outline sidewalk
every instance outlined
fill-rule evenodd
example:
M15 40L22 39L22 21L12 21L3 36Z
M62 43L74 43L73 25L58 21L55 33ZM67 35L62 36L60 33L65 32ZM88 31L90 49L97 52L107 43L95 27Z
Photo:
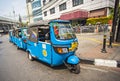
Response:
M113 48L108 48L106 45L106 49L107 53L103 53L101 52L102 46L102 42L103 38L102 40L102 34L101 36L99 35L94 36L96 35L94 34L93 33L94 37L92 37L88 35L87 36L85 35L81 35L77 34L77 37L79 42L78 51L77 49L76 54L80 57L81 61L81 62L93 64L96 64L97 61L97 64L105 66L109 65L107 66L115 67L120 66L119 63L120 65L120 43L113 44ZM105 63L107 65L105 65L101 63ZM113 64L116 63L117 63L117 65ZM100 61L98 64L98 60ZM114 62L111 62L112 61ZM110 63L107 63L108 62Z

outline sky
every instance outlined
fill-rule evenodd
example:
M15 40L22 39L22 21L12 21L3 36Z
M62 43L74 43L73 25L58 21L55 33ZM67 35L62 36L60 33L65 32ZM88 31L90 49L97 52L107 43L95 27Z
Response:
M26 8L27 10L26 5L26 0L0 0L0 16L8 17L9 18L13 18L14 17L13 10L15 11L15 18L18 18L19 14L22 16L26 16L27 15L27 11Z

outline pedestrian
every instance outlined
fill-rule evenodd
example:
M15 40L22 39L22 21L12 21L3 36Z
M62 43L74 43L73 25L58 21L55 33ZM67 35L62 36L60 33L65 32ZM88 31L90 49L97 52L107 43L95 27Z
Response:
M105 24L104 28L104 32L107 32L108 30L108 24Z

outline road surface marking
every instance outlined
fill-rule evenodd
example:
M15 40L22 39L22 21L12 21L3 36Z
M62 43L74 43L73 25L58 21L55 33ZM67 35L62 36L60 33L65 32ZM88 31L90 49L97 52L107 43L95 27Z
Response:
M98 40L94 38L89 38L81 37L82 39L94 41L95 42L101 44L104 42L99 40ZM120 44L114 44L114 43L111 45L116 46L120 46ZM109 45L108 41L106 44Z
M80 66L81 68L86 69L98 71L107 73L108 71L105 70L92 67L84 66Z

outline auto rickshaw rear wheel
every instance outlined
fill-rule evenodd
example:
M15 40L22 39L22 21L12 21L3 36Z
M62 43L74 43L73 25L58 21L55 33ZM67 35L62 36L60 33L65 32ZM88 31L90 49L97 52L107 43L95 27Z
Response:
M20 49L17 45L17 50L19 50Z
M71 67L70 72L77 74L81 73L80 72L80 68L79 64L75 64L77 65L71 65L72 69Z
M29 51L28 54L28 59L31 61L35 60L34 59L30 53Z
M10 41L9 39L9 43L13 43Z

